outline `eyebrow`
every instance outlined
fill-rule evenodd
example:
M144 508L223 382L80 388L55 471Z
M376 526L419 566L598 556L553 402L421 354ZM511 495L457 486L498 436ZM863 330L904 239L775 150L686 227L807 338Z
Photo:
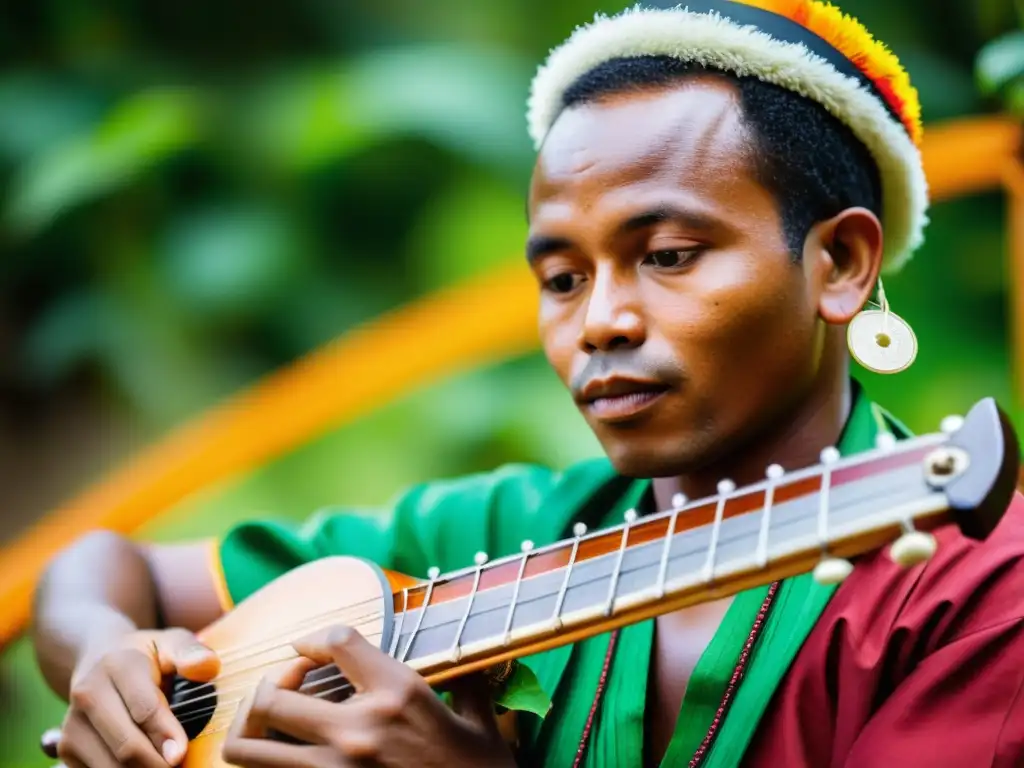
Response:
M629 218L618 227L618 233L622 234L636 231L658 223L667 222L677 223L687 228L706 232L714 229L718 224L717 220L706 214L669 205L662 205Z
M703 232L710 231L719 226L719 222L710 215L669 205L662 205L630 217L617 226L616 235L628 234L662 222L675 222L686 228ZM532 264L546 255L573 248L572 241L563 237L540 235L533 235L526 242L526 258L528 263Z
M566 250L572 247L572 242L566 238L539 235L529 237L526 246L526 258L528 263L532 264L548 254Z

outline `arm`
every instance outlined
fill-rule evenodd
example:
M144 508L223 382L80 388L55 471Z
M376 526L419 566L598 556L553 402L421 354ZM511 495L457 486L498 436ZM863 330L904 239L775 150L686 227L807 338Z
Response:
M98 532L85 537L58 556L46 571L36 594L32 638L38 661L45 678L56 693L67 699L73 671L88 649L103 647L133 631L175 626L197 631L218 617L221 611L213 575L208 564L208 544L145 547L112 533Z

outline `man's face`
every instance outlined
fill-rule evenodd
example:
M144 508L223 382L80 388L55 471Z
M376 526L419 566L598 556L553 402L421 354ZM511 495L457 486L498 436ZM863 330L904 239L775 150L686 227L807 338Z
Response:
M540 153L531 185L529 260L541 284L540 333L547 358L566 385L618 471L629 476L657 477L681 474L716 460L779 418L809 390L820 361L823 333L809 282L786 248L774 197L754 179L748 130L742 122L738 98L731 84L711 77L687 80L669 88L613 96L565 111L554 125Z

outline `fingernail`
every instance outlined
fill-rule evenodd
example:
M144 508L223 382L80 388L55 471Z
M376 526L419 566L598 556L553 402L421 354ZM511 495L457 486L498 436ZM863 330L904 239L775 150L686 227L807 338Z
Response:
M162 747L162 754L167 763L171 765L177 765L184 753L184 749L174 740L166 740Z
M211 650L201 645L194 645L185 650L182 658L186 661L197 661L205 659L211 655Z

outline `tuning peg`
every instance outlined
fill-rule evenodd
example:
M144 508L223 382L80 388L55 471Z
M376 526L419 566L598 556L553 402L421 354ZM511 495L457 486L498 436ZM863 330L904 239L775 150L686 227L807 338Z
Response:
M851 562L845 559L830 557L825 557L818 563L813 572L813 577L821 586L829 586L841 583L848 577L853 570L853 566Z
M841 457L839 450L833 446L829 446L822 450L820 454L820 463L824 465L830 465L836 463Z
M880 432L876 437L875 444L878 449L886 451L892 450L896 445L896 439L894 435L888 432Z
M960 430L964 423L964 418L959 415L949 415L942 420L940 426L941 431L946 434L951 434Z
M929 533L913 530L901 535L890 547L890 557L897 564L905 568L914 566L931 558L937 550L937 543L934 536Z

